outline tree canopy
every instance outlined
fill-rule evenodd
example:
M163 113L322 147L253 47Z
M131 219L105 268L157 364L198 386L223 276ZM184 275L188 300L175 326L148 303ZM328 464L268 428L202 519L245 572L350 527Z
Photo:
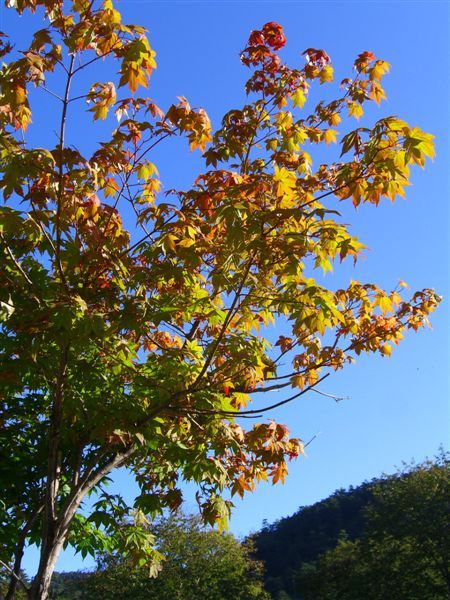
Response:
M302 453L302 441L290 438L287 427L270 420L245 428L236 420L259 415L270 407L257 401L265 391L286 390L284 402L293 401L363 352L389 355L406 330L421 328L440 299L430 288L403 297L403 281L387 292L372 282L350 281L346 288L325 287L323 276L339 261L359 259L365 247L350 231L335 208L336 201L374 204L404 195L411 168L433 156L432 136L392 115L352 130L367 104L385 98L381 82L390 65L367 51L361 52L333 100L307 105L311 86L333 84L333 67L326 51L308 47L299 66L284 65L277 52L287 43L281 25L271 22L252 32L240 60L251 72L246 87L248 103L225 114L220 128L213 132L205 110L192 108L185 97L163 110L143 91L157 62L143 27L125 24L111 1L7 0L10 10L36 12L46 20L27 47L16 51L3 33L0 52L4 62L0 72L0 187L4 201L0 209L0 357L0 395L2 410L2 562L11 570L10 598L17 587L24 544L39 543L42 560L27 596L46 599L57 556L66 543L82 552L125 551L139 564L159 562L146 521L166 508L176 509L182 501L181 480L198 484L197 499L204 521L224 527L232 504L226 492L242 495L262 480L284 482L288 461ZM204 154L205 170L197 175L190 189L161 192L161 181L152 158L155 147L179 134L187 139L190 149ZM41 125L33 123L35 136L27 136L36 94L46 94L58 116L57 144L46 149L37 142ZM141 490L132 507L105 492L102 484L110 471L124 465L133 473ZM88 154L70 143L71 128L85 127L94 138L100 120L105 120L110 131ZM267 331L281 317L291 331L270 346ZM110 80L87 82L90 66L103 59ZM79 510L90 492L98 498L90 515ZM316 164L317 149L330 146L330 162ZM341 127L340 158L331 151Z

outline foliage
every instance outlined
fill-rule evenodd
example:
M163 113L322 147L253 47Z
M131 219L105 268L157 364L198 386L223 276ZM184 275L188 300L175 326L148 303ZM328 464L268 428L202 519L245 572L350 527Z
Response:
M89 575L89 572L83 571L75 571L73 572L56 572L53 574L49 596L50 596L51 600L78 600L86 597L85 585L86 579Z
M328 600L335 599L350 600L388 598L399 600L407 598L421 600L444 600L450 596L450 539L448 528L448 517L450 510L450 456L442 453L434 463L428 461L420 465L408 468L397 476L380 482L373 488L373 498L367 510L368 522L366 534L357 540L352 541L343 537L334 549L327 552L315 563L306 563L299 572L298 590L306 600Z
M252 72L246 88L250 100L242 109L228 111L214 135L205 111L192 109L184 97L163 112L150 97L138 95L157 63L143 27L125 24L110 1L7 0L7 6L21 13L29 10L45 17L45 28L36 31L29 47L15 52L5 36L1 37L0 54L7 60L0 70L0 186L5 204L0 209L0 246L3 268L0 274L0 397L2 404L2 475L1 560L19 572L23 546L30 541L41 545L41 561L28 597L45 599L59 551L67 543L83 554L107 551L128 553L138 564L159 562L145 517L181 505L180 480L198 483L198 501L204 520L225 527L231 504L224 492L242 495L261 480L284 481L288 461L302 453L302 441L290 438L286 427L271 421L245 430L234 419L262 412L245 409L252 392L294 388L291 401L363 352L389 354L406 329L421 328L440 299L429 289L415 292L408 301L399 294L404 283L387 292L375 284L352 281L343 290L324 287L320 273L330 271L337 260L358 259L365 247L339 219L335 200L374 204L403 195L411 167L433 156L432 136L396 117L381 118L372 127L359 127L342 135L341 158L313 167L315 149L336 143L339 123L362 116L366 103L385 98L381 81L390 65L365 51L355 60L356 77L345 80L336 100L320 103L308 113L305 105L311 85L332 83L334 69L325 51L308 48L303 66L291 69L277 55L286 42L281 26L272 22L252 33L240 59ZM152 152L159 143L178 134L187 137L190 149L203 151L207 169L197 177L190 190L163 194ZM42 148L27 134L37 93L59 105L58 141L54 147ZM125 465L134 474L141 491L132 508L103 491L102 482L114 468ZM70 131L103 120L111 133L91 151L70 144ZM85 81L89 67L104 58L119 74L118 81ZM270 350L266 329L282 315L291 329ZM87 494L97 494L94 510L87 516L79 510ZM74 107L85 101L89 109L84 116ZM280 371L280 358L292 368ZM130 231L123 225L134 217Z
M147 569L133 567L131 561L120 557L104 557L97 571L91 574L81 574L78 579L71 575L59 574L58 580L60 584L51 595L56 600L77 598L95 600L110 599L119 600L132 598L138 600L190 600L194 598L208 598L208 600L268 600L269 597L262 587L262 574L260 564L248 557L249 549L242 545L231 535L204 528L197 517L187 516L177 513L169 518L160 520L156 526L155 534L158 540L158 547L165 558L161 572L156 579L150 578Z

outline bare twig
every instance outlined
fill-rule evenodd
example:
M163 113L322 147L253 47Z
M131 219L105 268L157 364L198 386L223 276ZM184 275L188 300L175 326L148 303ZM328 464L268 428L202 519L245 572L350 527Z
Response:
M312 391L325 397L333 399L336 403L338 403L345 400L349 400L350 398L349 396L343 397L338 396L331 394L326 393L322 391L316 389L312 390Z
M49 94L58 100L62 102L64 102L63 98L62 98L44 85L41 85L41 88Z
M303 448L305 448L311 444L320 434L320 432L317 432L307 443L303 445Z

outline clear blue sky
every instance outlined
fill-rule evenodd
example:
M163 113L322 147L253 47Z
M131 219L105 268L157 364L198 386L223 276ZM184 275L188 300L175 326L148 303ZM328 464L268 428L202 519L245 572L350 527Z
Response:
M345 217L370 250L355 271L351 266L326 277L351 278L373 281L389 289L402 279L408 282L412 290L433 286L445 299L432 319L433 329L408 335L389 360L374 356L360 359L356 365L327 379L321 390L350 398L338 404L317 394L304 395L298 402L273 412L273 418L288 424L293 434L306 441L321 432L308 448L308 456L293 463L285 486L263 485L236 505L230 529L240 536L259 528L263 519L271 521L293 513L298 507L324 498L338 488L355 485L386 472L393 472L402 462L434 455L440 444L449 447L449 157L450 92L449 87L449 3L429 1L352 2L174 1L124 0L118 5L126 21L148 27L151 45L157 52L158 70L153 74L149 95L165 108L179 95L185 95L194 106L204 106L216 126L227 109L241 106L245 100L242 89L247 73L238 58L249 32L270 20L283 24L289 42L281 54L291 65L302 64L301 52L308 47L324 48L331 57L339 80L351 74L351 64L358 53L368 49L392 64L391 73L385 80L388 98L370 117L394 114L436 136L437 159L423 170L416 169L405 201L345 211ZM188 156L184 150L179 156L169 149L160 153L158 166L166 189L188 187L203 166L197 154ZM28 18L21 21L2 8L0 28L10 33L17 27L16 39L27 41L30 28L44 27L41 20L31 26ZM59 562L57 570L71 570L90 565L66 553ZM81 128L69 131L70 143L87 143L90 134ZM43 127L32 130L33 142L47 143L52 128ZM127 475L118 474L114 486L130 494L131 489ZM28 554L26 568L34 570L35 553ZM93 80L112 78L97 72ZM49 110L49 99L39 110ZM279 399L276 395L263 402ZM188 500L187 508L196 508Z

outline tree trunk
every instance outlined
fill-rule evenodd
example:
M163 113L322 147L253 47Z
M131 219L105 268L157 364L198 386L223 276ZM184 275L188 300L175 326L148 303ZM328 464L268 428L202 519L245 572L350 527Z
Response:
M69 497L58 518L45 526L46 536L43 540L40 559L39 567L28 594L29 600L47 600L52 576L59 556L68 534L71 522L74 516L81 504L83 499L88 492L95 484L95 479L84 486L81 485L76 488Z
M57 503L60 480L60 466L61 460L60 439L63 409L64 389L68 363L69 345L67 341L61 348L60 361L55 384L54 399L52 403L49 431L48 452L48 466L44 507L43 533L39 567L28 594L29 598L35 600L47 600L50 584L56 562L63 545L68 528L63 526L66 521L66 515L57 516Z
M41 557L38 571L34 579L31 587L28 593L29 600L47 600L49 596L49 592L51 580L56 564L56 562L61 551L64 541L64 537L60 535L59 539L48 540L41 553Z

